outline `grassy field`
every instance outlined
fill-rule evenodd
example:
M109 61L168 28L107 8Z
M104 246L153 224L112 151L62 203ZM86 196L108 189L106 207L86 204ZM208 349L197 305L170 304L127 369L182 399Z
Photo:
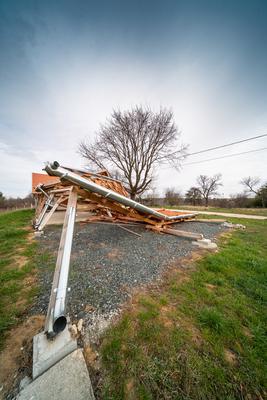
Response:
M215 212L232 213L239 214L252 215L267 216L267 208L225 208L197 206L192 206L178 205L176 206L171 206L173 207L166 206L166 208L181 209L187 210L204 211Z
M7 330L17 323L31 301L37 290L34 276L36 244L30 240L30 224L33 214L33 210L20 210L20 211L1 213L0 216L0 347L2 349Z
M207 255L188 264L186 268L175 268L169 273L161 287L148 290L134 299L132 306L125 311L120 321L107 332L101 346L102 364L104 368L102 394L103 399L234 399L266 399L267 378L266 303L267 295L266 286L267 264L267 221L245 221L236 219L233 221L245 224L248 228L220 237L220 252Z
M135 297L132 306L127 309L120 320L106 333L100 348L102 364L102 388L101 399L185 399L266 399L267 376L266 335L267 316L266 311L267 240L267 221L232 220L237 223L243 223L248 228L220 237L220 252L182 263L186 268L171 268L160 287L148 289ZM35 279L35 265L47 265L47 259L41 260L36 245L32 240L29 226L33 213L29 210L0 214L0 347L4 345L4 340L10 328L20 322L38 289Z

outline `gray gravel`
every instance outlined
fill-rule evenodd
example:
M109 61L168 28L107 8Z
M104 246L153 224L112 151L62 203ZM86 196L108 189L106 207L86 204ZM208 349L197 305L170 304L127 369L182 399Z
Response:
M120 305L128 299L132 288L160 279L163 270L175 260L188 255L195 247L190 240L164 234L157 234L147 230L142 226L132 226L128 228L142 235L140 238L121 229L117 226L109 224L81 224L76 224L74 236L69 284L71 289L68 300L68 311L73 319L85 318L90 320L90 313L95 312L107 314L119 309ZM32 313L46 313L52 283L53 271L61 233L61 226L51 226L46 229L44 236L38 239L40 244L41 260L39 267L40 292L32 309ZM199 233L203 233L205 238L213 239L224 228L219 224L189 222L177 224L175 228ZM47 256L48 251L52 258Z

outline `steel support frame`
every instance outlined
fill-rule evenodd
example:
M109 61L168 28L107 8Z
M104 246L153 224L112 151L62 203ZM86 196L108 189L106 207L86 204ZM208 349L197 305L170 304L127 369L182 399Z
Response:
M45 332L48 338L53 338L55 335L64 330L67 324L66 310L66 306L70 260L72 244L76 213L78 195L75 189L70 191L69 196L60 242L56 264L50 298L45 324Z
M52 202L54 197L54 194L52 194L48 196L43 208L40 213L35 222L35 224L34 226L36 230L40 225L42 222L49 207L52 206Z
M51 218L54 213L59 206L63 201L67 200L68 197L61 195L54 204L50 211L45 216L42 221L39 225L37 229L39 230L37 231L42 231Z

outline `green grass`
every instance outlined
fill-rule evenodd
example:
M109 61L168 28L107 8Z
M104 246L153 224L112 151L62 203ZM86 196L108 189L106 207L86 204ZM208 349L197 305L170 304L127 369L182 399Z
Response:
M21 211L9 212L0 214L0 348L3 347L5 337L9 328L18 322L21 315L32 300L38 289L34 286L25 285L25 279L32 276L35 266L36 244L28 240L30 223L33 216L33 210L19 210ZM18 257L26 257L25 262L19 266Z
M266 398L267 376L267 344L266 337L267 315L266 310L267 290L267 221L247 221L237 220L247 226L246 230L239 230L220 239L220 251L206 256L193 264L186 273L177 269L172 272L160 289L152 289L147 293L137 297L131 309L125 311L120 321L106 333L101 346L102 363L104 369L102 389L102 399L259 399Z
M250 215L267 216L267 208L225 208L213 207L195 206L187 205L189 206L183 205L178 205L176 206L164 206L165 208L169 208L187 210L202 211L215 212L232 213Z

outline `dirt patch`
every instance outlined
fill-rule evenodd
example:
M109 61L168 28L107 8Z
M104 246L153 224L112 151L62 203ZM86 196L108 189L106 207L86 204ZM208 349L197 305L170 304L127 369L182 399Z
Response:
M233 231L234 230L230 230L222 232L220 235L217 236L220 237L224 242L226 241L232 237Z
M244 326L243 327L243 332L245 336L251 339L253 338L253 335L249 329L250 328L248 328Z
M190 319L185 319L184 317L180 320L180 324L184 329L188 331L192 339L193 343L195 343L197 347L201 347L201 346L204 342L200 331L194 324Z
M224 352L225 359L229 364L234 365L237 363L237 358L235 353L229 349L225 349Z
M206 250L201 249L197 249L187 256L177 260L177 259L170 263L168 267L164 273L162 275L162 280L164 281L168 281L168 277L173 277L175 272L177 277L179 276L179 282L182 282L181 283L188 278L190 278L190 274L191 272L196 270L196 262L203 258L206 254Z
M34 286L36 284L37 280L35 273L34 275L28 276L23 279L23 286L20 291L20 295L18 300L16 302L16 309L21 311L19 312L23 313L24 312L28 304L28 294Z
M129 400L136 400L138 398L136 393L135 390L135 386L134 379L132 378L128 380L125 385L125 398Z
M94 369L98 369L98 358L99 356L97 352L89 345L85 345L83 350L85 359L87 365Z
M34 242L35 240L35 232L34 234L32 226L28 226L27 228L26 226L26 229L29 233L27 237L27 241L30 243Z
M178 283L180 285L185 282L188 282L191 278L190 274L187 272L189 271L179 270L175 273L173 281L176 285Z
M12 261L9 266L9 268L14 269L21 269L25 266L29 259L27 256L22 255L22 254L25 250L25 247L20 247L16 248L16 255L12 256Z
M89 304L86 304L84 307L84 311L87 313L89 313L95 311L95 307Z
M22 269L28 261L28 257L22 255L18 255L14 257L14 261L15 265L18 269Z
M204 250L200 249L196 251L194 251L187 257L182 260L182 265L186 265L191 264L201 259L207 253Z
M33 285L36 284L37 280L38 282L36 275L34 270L34 275L28 276L23 280L24 287L26 285L27 287L25 288L27 292L27 290Z
M205 284L206 287L208 291L212 292L212 290L213 292L215 288L216 290L217 286L216 285L210 284Z
M121 258L121 251L120 253L119 249L115 248L114 249L110 251L107 255L108 258L112 260L116 260L120 258Z
M100 362L99 353L95 350L93 346L87 344L83 344L83 352L85 360L89 373L92 385L94 389L94 392L96 399L99 399L100 393L100 384L101 380L100 369Z
M164 326L166 328L170 328L176 325L177 326L179 326L178 320L179 319L175 318L175 311L176 311L174 307L170 305L166 306L161 307L160 312L160 320Z
M0 354L0 387L2 387L2 391L0 395L0 398L10 391L20 380L25 375L31 373L32 361L32 337L41 330L44 322L44 316L38 315L30 317L20 325L10 330L8 338L6 341L4 350Z

